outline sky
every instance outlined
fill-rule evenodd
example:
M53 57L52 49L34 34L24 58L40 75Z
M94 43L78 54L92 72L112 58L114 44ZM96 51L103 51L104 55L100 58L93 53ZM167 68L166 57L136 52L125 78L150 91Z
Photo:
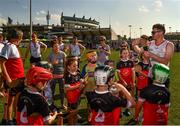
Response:
M120 35L125 35L129 36L130 29L128 25L132 25L131 30L131 37L140 37L140 28L142 28L141 33L142 34L150 35L152 28L153 24L160 23L165 24L167 32L173 32L180 31L180 0L32 0L32 20L34 24L46 24L46 14L49 9L51 16L50 24L60 24L60 18L62 11L65 16L73 16L74 14L78 17L82 17L84 16L89 19L90 18L95 19L100 22L100 27L109 27L109 24L115 32ZM13 23L18 23L16 22L22 23L29 24L29 0L0 0L0 24L7 22L7 18L8 16L13 19Z

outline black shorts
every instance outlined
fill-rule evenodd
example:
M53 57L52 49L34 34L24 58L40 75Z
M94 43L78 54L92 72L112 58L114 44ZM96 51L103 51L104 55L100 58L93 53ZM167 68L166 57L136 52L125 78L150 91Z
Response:
M23 90L25 86L24 83L24 79L26 78L20 78L16 87L14 87L10 88L9 93L10 96L16 96L16 94L22 91L23 91Z
M32 56L30 58L30 63L37 63L41 61L41 57L36 58Z

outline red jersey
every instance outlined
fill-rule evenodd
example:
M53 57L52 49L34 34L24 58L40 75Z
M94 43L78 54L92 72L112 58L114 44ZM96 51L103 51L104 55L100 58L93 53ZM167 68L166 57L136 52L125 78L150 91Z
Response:
M8 44L5 44L3 48L1 54L0 52L0 57L4 58L6 61L5 65L6 67L7 72L12 80L15 80L19 78L23 78L24 76L24 71L22 59L21 59L19 51L16 45L15 45L11 43L6 43Z
M124 61L122 60L117 63L117 68L120 72L120 76L124 79L127 84L129 85L133 84L133 75L132 71L134 66L133 62L130 60L128 60Z
M148 82L148 77L146 77L140 74L137 74L137 89L140 90L147 86ZM138 65L140 65L142 69L142 72L146 75L148 76L149 70L149 64L144 64L143 62L139 62Z
M65 81L65 86L72 86L72 87L80 84L80 78L81 80L80 74L78 71L77 75L72 75L71 73L67 73L64 77ZM77 103L80 97L81 91L78 87L77 89L67 91L66 94L67 99L68 103L72 104L73 103Z
M157 86L159 85L150 84L141 91L139 100L143 102L144 102L143 107L143 116L144 120L143 121L143 125L167 125L168 123L168 111L170 99L170 94L168 90L165 86L163 87Z
M86 96L89 104L90 104L91 112L91 119L90 121L91 125L111 125L116 124L118 125L119 123L116 116L115 115L116 112L120 112L119 109L119 107L126 107L127 105L127 101L126 99L122 99L112 95L109 91L101 92L96 91L92 91L90 92L86 92Z
M20 95L18 101L17 107L17 111L16 120L18 125L43 125L45 120L46 122L50 117L50 111L47 103L45 99L40 93L36 92L32 92L28 90L24 90Z

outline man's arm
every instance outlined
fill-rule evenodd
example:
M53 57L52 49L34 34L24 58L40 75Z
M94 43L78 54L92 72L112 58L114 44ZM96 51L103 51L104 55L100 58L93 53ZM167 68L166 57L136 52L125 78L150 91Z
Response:
M166 47L166 52L164 57L160 57L150 52L146 51L144 51L144 55L147 57L151 58L156 61L163 64L168 65L168 64L172 57L174 52L174 44L172 43L168 43Z
M103 49L103 50L107 55L111 55L111 53L110 46L106 46L108 47L108 50Z
M83 55L84 50L85 52L86 47L79 43L79 47L83 50L81 52Z
M47 45L45 43L41 42L40 43L42 48L43 46L44 50L43 52L45 52L47 48Z
M138 46L140 43L140 39L134 39L136 40L132 41L132 46L135 52L139 54L143 53L143 49Z

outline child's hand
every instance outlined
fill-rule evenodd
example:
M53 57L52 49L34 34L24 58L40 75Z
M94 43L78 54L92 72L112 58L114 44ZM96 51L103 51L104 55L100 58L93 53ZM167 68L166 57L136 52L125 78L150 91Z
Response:
M86 86L84 84L80 84L79 89L81 90Z
M58 64L58 59L54 59L52 63L53 64Z
M80 83L82 84L86 84L87 82L88 81L84 79L80 79Z
M129 85L125 82L127 81L123 81L124 88L125 87L127 87Z

